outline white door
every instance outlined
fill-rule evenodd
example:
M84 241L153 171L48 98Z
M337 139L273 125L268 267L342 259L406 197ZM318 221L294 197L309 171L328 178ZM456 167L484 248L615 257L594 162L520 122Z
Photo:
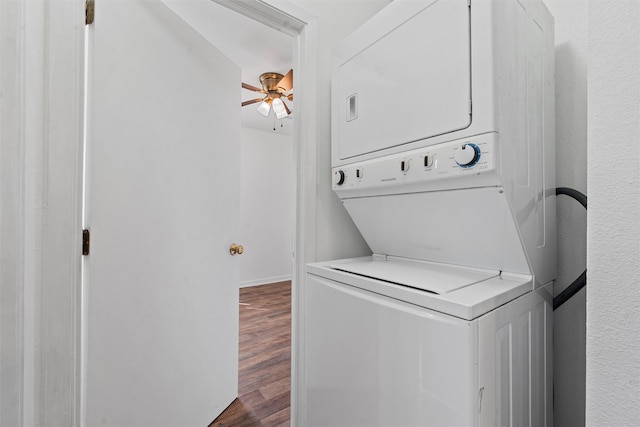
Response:
M91 230L91 254L86 258L83 303L83 411L87 426L207 426L237 396L238 303L237 258L230 255L229 247L237 233L238 184L241 76L238 68L159 1L104 1L96 2L96 20L89 28L88 122L86 227Z

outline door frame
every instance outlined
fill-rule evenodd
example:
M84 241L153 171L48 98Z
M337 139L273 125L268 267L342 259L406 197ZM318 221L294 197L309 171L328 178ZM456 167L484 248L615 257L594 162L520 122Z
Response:
M26 204L40 218L27 220L38 224L35 234L15 256L24 271L30 266L30 283L22 279L23 294L17 303L22 314L15 322L23 345L19 357L24 361L18 393L22 421L30 423L81 426L81 397L84 391L80 375L83 369L81 356L82 282L81 255L83 158L85 37L84 32L84 0L72 0L67 2L22 2L17 13L22 30L15 46L18 64L24 66L26 79L19 82L21 91L16 107L22 116L31 118L28 129L24 124L15 124L26 131L22 137L28 144L26 156L21 156L22 195L33 196ZM295 213L292 295L292 365L291 420L297 420L297 401L304 402L303 391L295 387L305 372L297 367L304 354L304 322L298 318L304 297L303 281L305 264L315 260L317 108L313 101L316 97L317 22L315 16L286 0L213 0L220 4L257 21L294 36L294 59L297 112L295 116ZM21 219L15 223L23 230L26 221ZM38 90L27 90L35 83ZM100 19L98 5L95 19Z
M8 385L12 389L0 394L0 408L10 413L2 419L13 425L78 425L79 365L79 322L80 318L82 173L84 42L84 0L30 2L23 0L2 3L2 23L0 33L4 42L0 44L0 55L10 62L0 61L0 86L11 95L0 101L0 119L8 130L0 136L0 155L14 167L6 172L10 176L8 194L17 199L17 203L5 204L4 193L0 213L6 229L19 236L16 243L8 236L11 247L0 245L0 253L11 269L11 283L15 296L10 316L3 316L2 341L4 347L5 331L10 331L15 346L12 358L16 364L15 374Z
M304 306L306 299L305 287L300 285L304 282L306 264L316 260L316 192L317 106L315 101L317 97L317 17L287 0L211 0L219 4L256 21L294 37L293 67L296 71L294 75L294 86L296 90L296 113L294 117L294 189L295 199L293 216L294 226L292 290L291 345L291 390L290 413L291 425L304 425L297 408L306 403L305 390L298 384L306 384L304 363L306 351L304 344L305 326Z

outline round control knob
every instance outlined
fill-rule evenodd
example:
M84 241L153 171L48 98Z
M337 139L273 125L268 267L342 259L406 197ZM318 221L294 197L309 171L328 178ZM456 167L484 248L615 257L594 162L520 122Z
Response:
M454 157L456 162L460 167L464 167L466 168L474 166L479 161L480 157L480 149L476 144L468 143L462 145L455 153Z
M334 184L339 186L343 184L345 180L345 174L343 170L338 170L334 172L334 177L333 175L334 180Z

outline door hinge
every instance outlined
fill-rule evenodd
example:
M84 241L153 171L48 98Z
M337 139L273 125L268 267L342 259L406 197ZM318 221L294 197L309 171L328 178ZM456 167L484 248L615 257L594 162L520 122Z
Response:
M82 255L87 257L90 253L90 232L88 229L84 229L82 235Z
M473 105L471 100L469 100L468 107L469 116L470 115L472 115L473 108L472 105Z
M95 0L85 0L85 24L88 25L92 24L94 22L95 6Z

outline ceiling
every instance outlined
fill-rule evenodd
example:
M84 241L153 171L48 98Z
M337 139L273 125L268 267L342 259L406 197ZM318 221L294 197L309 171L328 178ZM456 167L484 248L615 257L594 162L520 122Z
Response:
M241 15L209 0L164 0L167 5L241 68L242 81L260 88L259 75L265 72L277 72L284 75L293 65L293 37ZM292 119L275 120L273 112L266 118L256 111L258 103L241 108L239 101L238 108L242 110L242 126L271 132L275 132L288 135L292 134L293 123ZM239 88L243 101L259 98L261 94L248 90ZM288 102L290 109L295 112L295 103Z

